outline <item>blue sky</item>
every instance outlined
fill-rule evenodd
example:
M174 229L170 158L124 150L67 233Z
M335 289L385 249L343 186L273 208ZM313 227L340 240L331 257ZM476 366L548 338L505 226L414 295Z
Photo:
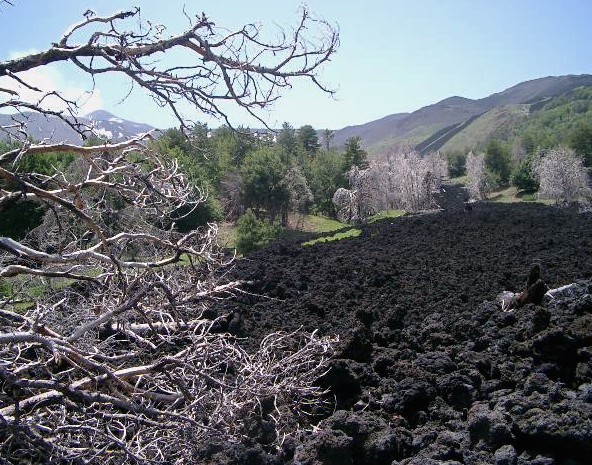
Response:
M297 83L263 117L272 127L288 120L295 128L308 123L319 129L361 124L394 113L409 112L454 95L472 98L481 98L523 81L551 75L592 73L592 0L365 0L309 0L308 7L315 14L339 26L341 42L338 52L322 71L322 81L338 91L334 99L304 83ZM298 18L298 8L303 2L288 0L183 0L43 0L13 0L14 7L0 7L0 61L30 50L43 50L59 38L69 25L81 19L83 12L90 8L104 15L138 4L144 17L164 24L171 33L183 30L187 23L181 10L204 12L216 23L231 28L255 21L270 27L294 25ZM175 125L173 117L137 91L121 103L129 88L120 80L100 80L96 94L88 100L86 108L102 107L121 117L162 127ZM43 67L38 78L73 93L90 89L90 82L72 66ZM237 111L230 114L233 124L255 125L244 112ZM193 113L192 118L204 121L215 127L220 124Z

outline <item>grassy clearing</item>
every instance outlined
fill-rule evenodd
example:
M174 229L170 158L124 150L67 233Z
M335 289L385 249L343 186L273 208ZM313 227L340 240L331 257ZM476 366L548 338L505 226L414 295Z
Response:
M529 202L536 202L546 204L552 204L552 202L545 200L539 199L536 193L521 191L519 191L515 186L511 186L504 189L494 192L490 193L487 200L498 203L506 203Z
M354 237L357 237L363 232L359 229L352 228L352 229L334 234L330 236L325 236L309 241L303 243L302 246L311 246L316 244L321 243L331 242Z
M380 212L374 215L368 219L368 223L373 223L377 221L389 218L397 218L405 215L406 214L405 210L389 210L381 212Z
M493 202L500 203L534 202L545 204L552 204L552 202L538 198L537 192L531 192L521 191L517 188L513 186L509 187L492 192L488 195L486 200ZM449 184L459 184L464 186L468 186L470 182L469 176L462 176L449 179Z
M221 246L225 248L232 249L236 248L237 234L237 229L234 223L227 222L223 222L218 225L218 241Z
M284 230L281 237L288 238L295 235L300 232L323 233L328 233L346 228L348 225L327 217L314 215L307 215L300 217L293 215L289 219L289 227ZM227 222L219 224L219 234L218 239L220 244L224 247L233 250L236 246L237 233L235 224Z
M302 230L308 232L325 233L335 231L347 227L347 224L339 222L339 221L322 216L310 215L306 215L304 218Z

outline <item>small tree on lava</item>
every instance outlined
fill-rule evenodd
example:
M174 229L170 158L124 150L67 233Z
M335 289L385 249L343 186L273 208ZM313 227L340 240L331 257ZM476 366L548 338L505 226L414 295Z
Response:
M590 188L588 184L588 179L587 170L582 159L571 149L563 147L557 147L539 155L534 164L533 171L538 180L540 185L539 192L539 197L552 200L557 204L578 201L585 201L590 194Z
M221 282L214 271L223 259L217 248L215 224L182 235L173 227L179 211L187 212L204 201L204 193L187 182L175 159L163 159L151 150L148 134L122 142L88 146L59 143L32 143L27 136L28 111L60 119L83 136L93 132L77 117L79 105L56 91L45 93L28 82L26 71L56 63L69 64L90 75L124 75L177 117L182 128L191 125L182 115L181 102L229 122L223 104L232 102L257 118L256 110L269 105L294 78L308 79L327 92L317 79L317 71L334 54L339 35L328 23L315 19L304 9L297 27L277 43L266 42L258 26L248 25L233 32L218 28L203 14L187 18L191 26L184 32L164 37L166 29L141 19L138 9L102 17L91 11L45 51L0 63L0 108L14 110L13 123L1 129L18 143L0 155L0 212L26 201L42 204L46 212L42 225L22 240L0 236L0 384L0 455L20 463L192 463L199 443L214 437L237 441L261 421L274 430L276 442L300 424L298 413L318 403L322 391L313 385L331 352L331 340L301 333L268 335L257 353L248 354L227 335L210 331L217 323L202 317L209 301L239 293L240 282ZM52 173L22 170L24 160L67 153L75 159L65 170L56 166ZM185 61L172 66L158 59L163 53L185 51ZM27 305L26 291L33 283L46 289L43 296ZM21 97L27 90L38 94L34 102ZM61 110L47 104L60 101Z
M336 191L333 197L333 202L336 207L337 216L340 220L350 222L364 222L370 215L384 210L396 208L413 212L434 207L434 193L441 189L442 179L448 171L447 162L440 154L434 153L422 157L419 153L413 150L399 150L393 153L376 156L370 163L367 169L360 169L354 165L348 173L350 189L341 188Z
M471 152L468 153L466 161L466 171L470 182L468 188L470 197L474 199L481 200L485 198L490 189L490 183L488 183L488 178L485 163L485 156L481 154L476 155Z

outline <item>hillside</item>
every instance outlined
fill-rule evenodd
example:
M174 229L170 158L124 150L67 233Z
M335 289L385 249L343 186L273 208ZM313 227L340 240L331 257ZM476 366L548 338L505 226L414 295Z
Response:
M0 126L11 125L13 117L20 121L26 121L28 134L33 140L57 142L81 143L81 136L63 121L55 116L45 116L38 113L25 112L19 115L0 114ZM150 131L156 128L146 124L122 119L104 110L98 110L78 119L79 123L95 128L96 134L114 142L118 142Z
M475 150L483 147L489 138L493 137L512 144L516 141L537 147L545 148L567 143L572 130L580 124L592 124L592 86L584 86L569 90L554 97L544 98L528 104L497 106L477 118L464 128L454 133L447 140L439 140L440 144L434 144L430 149L447 152Z
M493 135L498 134L517 124L522 120L527 117L530 111L530 105L526 104L510 104L496 107L467 121L466 125L454 132L449 133L447 138L438 140L438 143L430 146L424 151L432 151L441 150L445 152L460 151L464 153L475 149L486 142ZM421 151L423 148L418 147Z
M399 144L417 145L429 139L440 130L449 135L442 141L442 145L455 134L469 125L471 119L486 113L495 108L523 104L532 104L567 93L579 87L592 85L592 75L567 75L569 76L547 77L520 83L501 92L476 100L455 96L407 114L395 114L358 126L352 126L336 131L334 141L338 147L350 136L361 136L363 147L371 154L386 150L391 146Z
M529 120L533 120L532 116L564 104L574 98L576 89L592 85L592 75L567 75L569 76L548 77L527 81L481 99L474 100L457 96L451 97L409 113L396 113L364 124L346 127L335 131L332 143L333 147L342 147L348 138L356 136L361 137L362 145L371 155L389 150L392 146L403 145L417 146L420 151L424 152L442 149L446 151L470 149L481 144L493 134L508 137L515 125L529 115ZM152 130L152 126L122 119L108 112L101 110L81 118L83 123L94 126L100 135L115 142ZM29 134L36 140L48 139L54 141L80 142L79 136L61 120L25 112L21 117L28 119ZM10 124L12 115L0 114L0 125ZM539 132L547 131L539 124L535 129ZM266 129L257 132L268 133ZM565 100L554 100L559 97Z
M348 138L357 136L361 138L366 147L370 141L380 141L391 136L392 128L397 126L398 123L409 115L408 113L393 114L365 124L353 126L349 126L339 130L335 131L332 143L338 147L343 146Z

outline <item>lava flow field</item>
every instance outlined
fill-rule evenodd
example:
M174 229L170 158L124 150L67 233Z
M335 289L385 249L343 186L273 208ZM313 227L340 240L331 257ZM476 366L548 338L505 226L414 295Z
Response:
M298 242L280 242L234 263L230 278L251 282L235 300L223 302L221 310L241 317L240 335L253 345L268 332L303 328L341 336L338 353L326 375L319 381L336 396L336 410L321 422L317 430L285 443L283 450L271 454L255 443L218 452L205 459L210 463L245 463L310 465L385 464L426 464L568 465L592 464L592 214L534 204L476 203L469 212L453 201L442 211L386 220L362 227L363 233L356 238L304 247ZM504 312L495 299L503 291L522 292L532 263L541 264L542 278L550 289L577 282L554 299Z

